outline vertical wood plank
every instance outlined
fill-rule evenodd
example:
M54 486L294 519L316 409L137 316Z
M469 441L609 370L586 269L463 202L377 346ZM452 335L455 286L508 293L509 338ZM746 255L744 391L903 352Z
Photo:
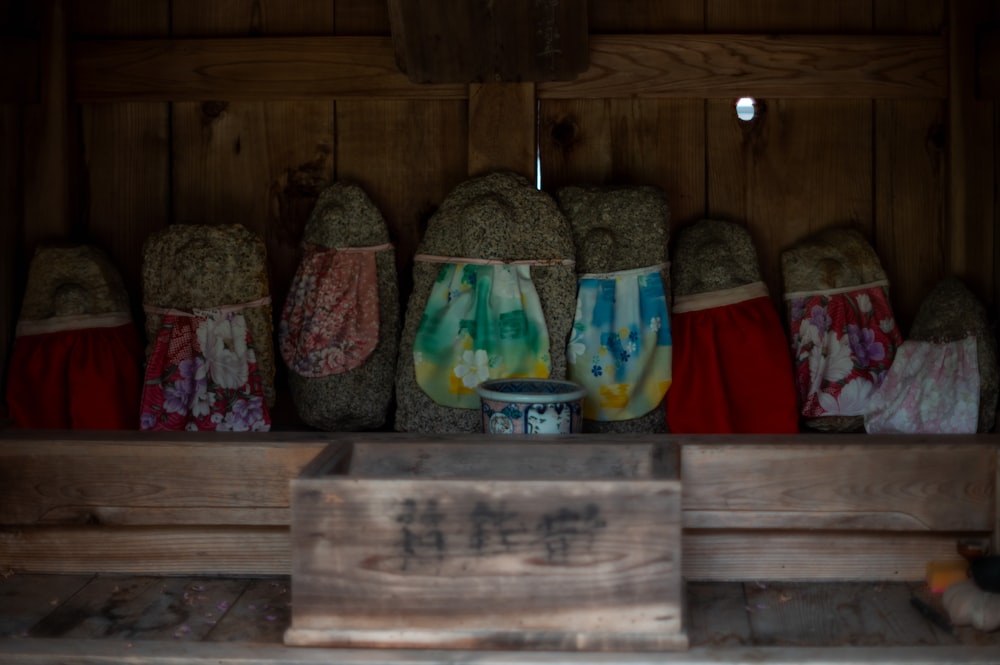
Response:
M705 103L701 100L653 100L609 99L605 100L544 100L539 107L539 153L542 187L549 193L569 184L618 185L646 184L659 186L666 191L671 209L671 223L673 227L697 220L705 212ZM588 3L590 33L613 32L702 31L704 27L704 2L667 3L638 0L623 2L599 0Z
M242 224L265 240L273 317L279 318L298 260L302 232L318 196L334 173L334 102L325 101L232 102L223 99L198 103L174 103L172 117L173 147L173 223L220 224ZM328 0L306 0L292 3L275 0L227 0L208 2L197 0L171 0L173 34L178 37L331 34L334 27L334 4ZM286 368L278 355L275 384L279 396L271 415L275 423L299 422L294 406L286 394Z
M173 108L174 158L173 169L174 223L242 224L260 235L267 244L273 311L279 313L297 264L298 243L317 196L333 174L333 102L231 102L219 100L201 103L176 103ZM172 5L173 34L179 37L308 34L330 34L334 27L334 4L326 0L311 0L289 3L278 0L229 0L208 3L197 0L173 0Z
M948 32L950 60L948 127L948 227L950 231L948 264L949 272L961 278L972 291L987 302L994 302L994 280L995 226L997 218L995 185L996 181L995 126L995 104L975 98L975 37L977 28L995 19L996 3L989 0L954 0L949 3Z
M449 192L467 177L469 172L469 102L360 101L350 100L336 103L336 178L355 181L362 186L386 219L395 248L400 288L400 302L404 309L412 286L412 257L426 227L426 222ZM365 0L337 0L335 10L336 33L340 35L389 34L388 3Z
M169 105L164 103L112 103L82 105L81 110L81 149L83 158L84 210L88 239L106 250L122 274L137 315L141 299L141 268L142 246L149 234L168 225L170 212L169 139ZM73 3L72 24L74 37L162 37L170 34L169 0L154 0L138 3L127 0L94 0L86 3Z
M531 83L493 83L489 84L469 84L469 127L468 170L470 177L494 170L509 170L519 173L534 182L536 173L535 86Z
M863 100L759 100L760 111L752 121L738 120L734 100L709 100L707 104L708 164L707 204L709 216L746 224L754 240L764 280L777 303L783 290L780 271L780 253L798 240L830 225L852 225L871 238L873 209L872 160L872 102ZM707 30L715 32L868 32L871 24L871 0L836 2L785 0L767 3L747 3L736 0L721 0L708 3ZM754 97L752 88L744 94Z
M890 282L890 296L897 322L906 334L923 298L946 273L946 252L948 232L946 224L946 103L941 101L898 100L877 100L875 104L874 133L876 137L874 166L875 195L874 243ZM874 27L876 31L903 34L940 34L943 28L945 3L941 0L874 0Z
M25 216L23 253L29 258L39 243L70 240L77 217L73 197L73 177L77 165L73 141L74 130L67 83L68 21L66 0L46 0L39 4L39 103L26 106L24 128Z
M12 104L2 104L0 108L0 145L11 147L0 152L0 428L8 413L5 396L6 392L7 362L12 345L21 296L18 276L24 274L25 264L22 254L18 251L22 220L21 173L20 165L22 124L20 107Z
M395 247L400 286L401 303L405 303L411 289L412 257L429 218L449 192L468 176L468 104L462 101L338 101L336 108L337 139L336 150L337 178L355 182L362 186L385 218Z

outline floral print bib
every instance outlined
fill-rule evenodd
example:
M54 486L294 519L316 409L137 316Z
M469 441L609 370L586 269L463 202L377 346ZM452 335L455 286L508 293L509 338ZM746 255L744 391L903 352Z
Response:
M413 361L417 383L426 394L438 404L455 408L480 409L480 399L476 391L478 384L489 378L527 377L544 378L549 376L551 366L548 331L539 298L531 279L530 268L526 263L510 264L451 262L443 265L433 286L415 337Z
M572 335L567 348L568 377L588 389L583 404L584 419L602 421L619 421L640 417L659 406L671 384L672 360L671 338L666 296L660 271L664 266L659 265L605 274L584 274L579 277L577 305Z
M817 292L812 294L792 293L784 295L789 304L791 343L801 414L806 417L835 416L861 416L867 411L872 393L883 381L902 340L887 295L887 282L881 281L869 284Z
M976 433L978 424L980 388L979 366L975 336L971 335L961 340L944 343L908 340L900 346L885 381L872 397L871 406L865 417L865 430L870 433Z
M208 310L196 310L190 313L174 310L146 309L162 314L162 323L147 365L141 403L140 426L141 430L174 430L265 431L270 428L270 418L265 401L255 353L242 308L268 304L268 298L245 305Z
M379 306L376 252L392 248L390 244L371 247L329 248L313 245L307 245L305 255L293 279L278 328L278 341L282 356L289 369L304 377L322 377L341 373L356 368L364 362L377 346L379 331Z

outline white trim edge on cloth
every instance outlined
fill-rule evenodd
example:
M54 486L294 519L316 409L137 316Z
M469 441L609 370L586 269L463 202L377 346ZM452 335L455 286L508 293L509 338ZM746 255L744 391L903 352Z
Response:
M236 312L246 309L265 306L271 304L271 299L269 295L256 300L233 305L227 305L199 307L188 310L169 308L165 308L143 304L143 310L148 314L152 314L182 316L196 316L198 312L216 312L225 313Z
M800 291L784 293L783 299L788 300L799 298L806 298L815 296L832 295L864 290L875 287L884 287L888 288L889 284L887 279L883 279L867 283L829 289L823 289L812 291Z
M460 264L489 265L522 265L535 266L558 265L575 266L575 260L555 258L547 259L505 260L493 259L453 257L425 254L420 254L414 255L413 260L417 262Z
M749 300L768 296L768 291L766 285L762 280L732 288L687 295L676 296L672 310L672 314L684 313L732 305Z
M657 264L618 271L611 271L600 273L583 273L578 275L578 279L611 279L639 274L650 273L656 271L661 271L669 267L669 261Z
M15 335L17 337L84 329L118 327L132 322L131 316L124 312L112 312L103 314L58 316L45 319L37 319L21 320L17 323Z

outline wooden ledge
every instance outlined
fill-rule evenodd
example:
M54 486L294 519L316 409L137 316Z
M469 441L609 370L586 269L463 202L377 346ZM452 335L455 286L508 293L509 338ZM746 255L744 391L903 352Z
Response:
M798 580L922 580L927 561L957 559L956 540L962 536L984 538L997 532L997 435L900 436L797 434L793 435L577 435L555 438L612 444L651 440L676 444L682 485L683 569L687 580L763 579L769 577ZM430 435L386 433L273 432L264 434L4 431L0 432L0 570L59 573L82 572L287 574L290 569L290 481L331 441L488 443L481 434Z
M0 664L37 665L56 663L102 664L120 662L135 665L174 665L178 663L211 663L215 665L312 665L322 664L350 665L418 665L451 662L474 662L480 665L665 665L699 665L711 663L771 663L813 665L836 663L863 665L962 663L973 665L994 665L1000 661L1000 647L991 646L801 647L695 647L683 652L654 654L498 651L373 650L300 648L269 644L192 642L187 641L48 639L0 639Z

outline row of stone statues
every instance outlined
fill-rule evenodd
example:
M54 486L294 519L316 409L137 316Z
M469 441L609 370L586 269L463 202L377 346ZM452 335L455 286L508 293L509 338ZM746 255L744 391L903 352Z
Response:
M786 319L783 325L762 278L753 241L745 226L709 219L683 227L670 239L670 211L665 193L654 187L565 187L551 196L513 173L491 173L459 184L431 217L412 262L412 291L402 312L396 258L386 221L360 186L337 182L322 192L304 230L300 263L280 310L271 307L264 242L241 226L174 225L152 235L144 246L142 276L146 352L141 355L124 285L105 256L93 247L39 249L32 263L8 377L8 399L16 424L29 427L268 430L279 357L287 371L289 392L301 421L317 429L471 433L483 429L476 387L484 379L514 376L567 378L585 386L585 432L782 433L808 428L833 431L990 431L997 402L996 342L982 304L956 279L945 280L927 297L905 342L892 314L888 281L876 253L860 232L834 227L799 242L781 254Z

